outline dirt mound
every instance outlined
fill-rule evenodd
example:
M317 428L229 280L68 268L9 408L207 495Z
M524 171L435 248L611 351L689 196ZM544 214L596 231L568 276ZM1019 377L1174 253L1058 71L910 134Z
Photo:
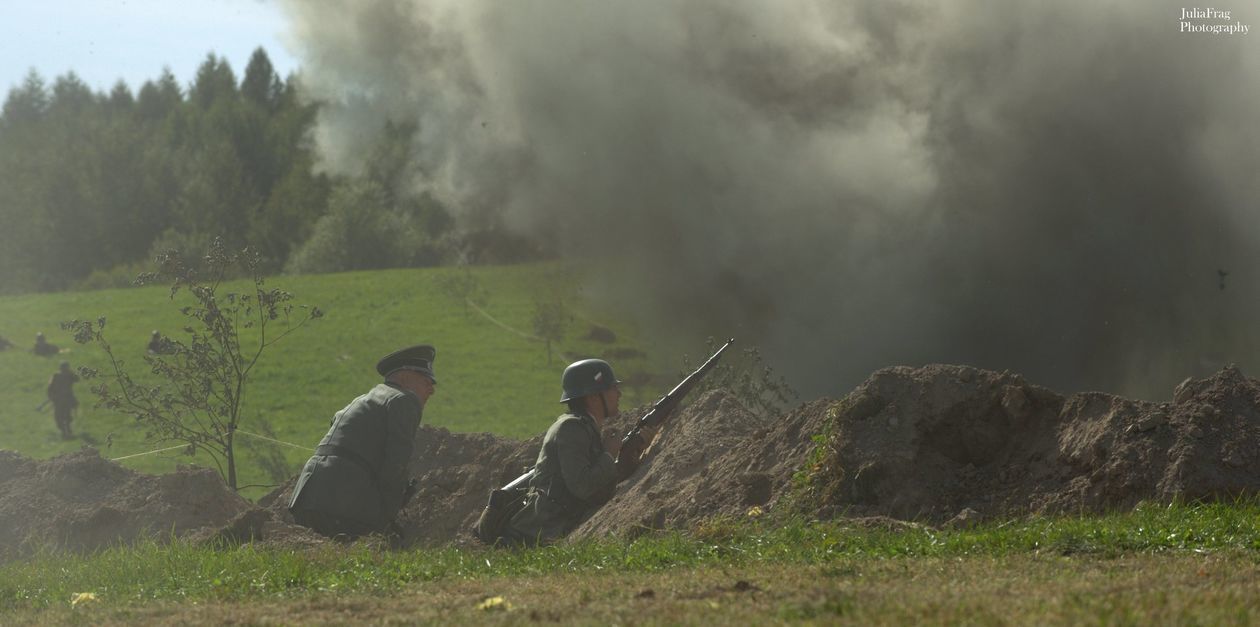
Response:
M502 486L528 470L535 461L542 436L524 442L483 433L453 433L443 428L423 425L417 430L409 474L418 479L418 491L398 519L405 544L429 545L474 542L469 532L493 487ZM279 520L291 524L292 519L287 510L296 477L259 501L259 505L267 509Z
M713 391L699 398L662 429L639 471L620 485L614 498L572 533L571 539L632 534L648 529L688 528L703 518L721 514L745 515L754 507L769 508L785 493L790 481L814 447L811 436L819 431L830 400L815 401L779 418L754 415L725 391Z
M1172 403L1150 403L1090 392L1065 397L1028 383L1019 376L964 367L935 365L922 368L882 369L838 403L825 457L816 474L818 511L824 515L882 515L901 519L945 522L968 509L967 518L1062 512L1097 512L1130 508L1142 500L1228 499L1260 491L1260 475L1254 444L1260 432L1260 384L1231 366L1204 380L1187 380L1176 389Z
M700 396L668 423L649 450L645 465L619 488L613 499L575 530L572 539L636 534L646 529L688 528L710 515L742 515L775 507L793 486L793 476L808 464L812 488L801 501L822 517L844 516L888 526L892 519L964 526L995 516L1126 509L1143 500L1228 499L1260 492L1260 384L1230 366L1210 378L1181 383L1169 404L1133 401L1097 392L1062 396L1013 375L957 366L882 369L840 401L821 399L778 417L755 415L721 389ZM154 533L160 539L174 534L195 540L255 541L301 547L326 541L293 523L286 510L293 480L252 506L227 489L213 470L188 468L161 477L135 473L86 450L42 462L0 450L0 559L10 559L45 544L85 551ZM410 474L419 479L419 491L399 519L407 545L474 543L468 531L493 487L501 486L532 466L542 436L524 442L483 434L462 434L423 425L417 432ZM647 408L627 410L606 432L623 432ZM822 459L810 459L820 433L825 444Z
M142 474L101 458L97 451L89 448L41 462L10 451L0 451L0 561L25 555L43 546L86 552L118 543L128 543L148 534L162 541L200 527L223 525L252 506L230 490L212 469L184 467L173 473L157 476Z

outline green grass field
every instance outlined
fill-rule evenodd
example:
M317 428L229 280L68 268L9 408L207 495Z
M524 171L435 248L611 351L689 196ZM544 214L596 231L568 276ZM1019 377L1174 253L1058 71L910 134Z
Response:
M282 276L269 279L268 284L294 293L295 303L319 306L327 313L268 350L249 382L242 430L258 434L261 419L270 425L278 440L314 448L335 412L379 380L373 366L379 357L401 346L423 342L437 345L438 391L425 410L424 423L460 431L487 431L520 439L543 432L559 411L559 378L567 359L559 351L575 356L598 356L639 350L648 356L614 360L622 380L638 373L677 371L682 350L671 356L643 344L636 330L607 309L582 299L558 264L541 264L471 269L487 296L483 310L500 325L440 291L438 278L457 269L394 270L314 276ZM178 337L184 321L165 286L143 288L19 296L0 299L0 334L17 345L0 355L0 447L44 459L91 443L110 459L161 448L162 444L146 442L143 431L124 417L93 408L95 399L82 381L75 389L82 405L74 427L77 439L61 441L48 408L37 412L47 381L61 361L101 368L106 364L104 353L93 345L77 345L58 325L63 320L107 318L107 338L135 374L147 372L141 357L152 329ZM516 332L531 334L535 302L558 292L575 316L550 365L544 344ZM209 458L180 456L173 452L131 458L121 463L147 472L164 472L181 463L211 464ZM241 485L273 484L246 447L241 469ZM61 355L40 358L29 351L38 330L65 351ZM608 344L586 339L594 320L614 331L618 340ZM632 404L647 401L665 391L653 385L627 389ZM296 471L310 451L280 445L290 469ZM242 493L255 498L266 490L255 487ZM269 445L245 436L242 445ZM246 282L230 285L244 290Z
M993 523L969 530L863 528L845 522L763 521L716 521L679 533L515 551L474 548L391 551L363 543L348 547L331 545L308 551L150 544L81 557L46 554L27 561L0 566L0 611L9 623L402 623L433 622L470 624L556 621L589 624L764 624L802 621L854 624L1251 624L1260 619L1260 505L1143 506L1129 513L1087 518L1051 518Z
M1260 502L1232 504L1153 506L1108 516L994 521L968 531L857 525L844 521L809 522L776 511L754 520L709 520L683 532L575 543L524 551L453 547L394 551L369 542L301 550L266 547L144 543L81 556L50 551L0 565L0 624L516 624L529 622L671 624L1256 624L1260 617ZM640 350L647 356L613 361L623 379L677 372L682 352L702 347L654 347L613 312L579 298L554 264L474 269L488 296L485 316L440 293L437 282L449 269L388 271L272 279L302 303L320 306L328 314L269 351L251 382L244 430L269 421L279 439L310 447L321 437L333 412L378 380L372 368L378 356L402 345L425 341L438 345L439 390L426 410L425 422L460 431L490 431L518 438L538 434L556 416L559 379L566 357L548 364L544 344L527 338L536 300L559 289L577 317L559 350L577 357ZM163 287L0 298L0 333L19 345L0 354L0 447L44 458L94 442L110 458L158 448L124 418L91 408L92 396L80 383L79 439L61 442L48 411L36 412L46 381L61 360L100 368L105 356L95 347L74 345L58 321L107 315L109 339L137 371L151 329L173 333L182 320ZM131 458L122 463L150 473L208 460L162 454ZM42 359L28 352L36 330L69 351ZM247 449L242 462L242 484L271 482ZM627 391L633 405L656 397L671 379ZM614 344L584 339L593 319L617 332ZM282 447L292 471L308 452Z

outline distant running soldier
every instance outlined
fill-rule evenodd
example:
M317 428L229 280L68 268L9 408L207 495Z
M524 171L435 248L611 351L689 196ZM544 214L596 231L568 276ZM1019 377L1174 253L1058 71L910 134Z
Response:
M58 353L60 349L56 346L47 342L42 332L37 332L34 346L31 351L37 355L44 356L54 355Z
M334 416L330 429L302 470L295 485L289 507L295 521L326 536L350 539L369 534L387 532L413 490L406 473L413 450L413 441L425 404L435 391L436 379L433 368L435 349L428 345L417 345L394 352L379 361L376 369L386 380L354 400Z
M73 413L78 404L72 388L80 378L71 371L70 363L62 361L59 371L53 374L46 388L46 394L54 409L54 419L63 439L68 439L72 438L71 425Z
M562 377L562 402L568 404L569 412L560 416L546 432L529 484L524 508L511 519L504 538L509 544L545 544L565 536L612 497L617 483L630 475L641 460L642 446L637 457L618 459L620 439L603 440L602 431L605 420L619 413L620 387L611 366L604 360L589 359L576 362L567 367ZM639 435L643 442L651 442L656 429L644 429Z

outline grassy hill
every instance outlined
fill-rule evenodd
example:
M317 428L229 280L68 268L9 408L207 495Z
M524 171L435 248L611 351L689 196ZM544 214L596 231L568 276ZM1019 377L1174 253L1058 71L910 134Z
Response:
M677 370L679 355L653 354L653 349L638 342L638 331L595 304L583 301L568 270L554 263L475 268L470 271L486 296L483 307L468 307L440 289L441 281L465 270L448 268L396 270L271 278L267 285L293 292L295 303L319 306L327 313L268 350L252 376L245 398L244 432L261 433L268 424L278 440L312 448L323 435L334 412L379 381L373 367L379 357L399 347L424 342L437 346L438 389L425 411L424 423L460 431L487 431L520 439L542 432L559 413L559 376L570 358L610 355L621 379L646 383L626 388L628 406L650 400L664 391L668 382L651 373ZM170 301L168 288L158 287L20 296L0 299L0 332L17 346L0 353L0 447L44 459L91 443L112 459L162 447L145 441L142 429L124 417L93 407L95 398L82 381L75 389L82 405L73 427L78 437L62 442L53 423L50 407L38 412L47 380L61 361L101 368L106 364L104 352L92 345L77 345L58 325L63 319L108 317L107 337L134 374L147 372L142 357L150 332L155 329L179 338L184 321L178 310L183 300ZM245 437L241 485L275 483L257 460L279 452L288 471L296 471L310 451ZM549 364L545 343L530 337L537 302L562 298L574 318ZM164 472L178 463L212 464L208 458L183 456L175 452L133 457L121 463L147 472ZM57 356L39 357L29 351L38 330L64 351ZM592 333L597 325L613 333ZM265 490L258 488L244 492L255 496ZM243 290L247 283L228 286Z

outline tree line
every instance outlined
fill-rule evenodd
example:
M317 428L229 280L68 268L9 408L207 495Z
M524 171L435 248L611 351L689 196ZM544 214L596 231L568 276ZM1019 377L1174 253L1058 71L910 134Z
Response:
M163 251L176 249L195 259L218 237L231 249L249 248L259 254L267 272L316 272L433 265L458 261L512 261L540 254L533 245L506 234L492 222L458 226L447 206L407 185L418 130L413 123L386 123L360 174L335 176L319 171L312 136L320 105L301 99L297 75L280 79L263 48L254 51L240 80L226 60L210 53L185 90L167 69L134 92L121 80L108 93L91 91L72 71L49 82L33 70L7 94L0 116L0 262L0 294L124 285Z

